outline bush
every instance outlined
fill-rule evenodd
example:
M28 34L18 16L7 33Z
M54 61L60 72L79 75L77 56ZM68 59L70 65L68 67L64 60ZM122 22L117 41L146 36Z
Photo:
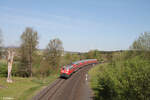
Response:
M119 61L114 60L114 61L106 66L103 66L103 71L100 71L99 75L98 76L98 91L96 99L105 100L149 100L150 94L150 61L148 60L147 60L140 55L131 58L125 59L123 59Z
M2 62L1 60L0 65L0 77L7 77L8 69L7 62L5 61ZM19 62L14 62L12 68L11 75L14 76L19 76L19 72L18 68L19 66Z
M7 77L7 65L3 63L0 63L0 77Z
M46 77L50 75L51 73L51 69L49 68L51 68L49 64L47 63L49 62L43 61L40 65L40 67L36 68L33 69L33 72L34 76L39 77Z

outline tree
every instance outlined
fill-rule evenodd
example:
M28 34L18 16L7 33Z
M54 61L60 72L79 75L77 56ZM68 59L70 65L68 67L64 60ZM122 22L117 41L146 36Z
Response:
M81 52L79 55L79 53L77 54L72 54L72 62L73 62L83 59Z
M64 57L65 60L66 58L67 64L68 64L72 62L73 58L71 53L66 53Z
M60 65L60 62L63 51L63 48L61 40L60 41L57 37L56 39L50 40L50 41L46 49L44 54L45 58L48 62L51 67L55 70L59 70L58 69Z
M134 41L130 48L132 50L140 50L149 51L150 49L150 33L146 32L145 32L139 36L137 40Z
M34 56L36 49L37 51L38 39L38 34L36 30L35 32L32 28L28 27L27 27L21 36L21 42L22 42L20 47L21 59L21 64L20 71L22 71L26 73L26 76L31 76L32 78L32 65L33 61L31 60L33 60L33 56Z
M101 60L101 55L99 51L97 50L92 50L90 51L84 55L87 59L94 59Z

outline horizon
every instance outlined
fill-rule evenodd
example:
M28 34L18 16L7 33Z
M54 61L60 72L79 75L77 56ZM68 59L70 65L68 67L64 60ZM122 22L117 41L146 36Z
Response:
M132 45L133 42L141 33L150 31L150 19L149 21L150 15L149 11L150 9L150 1L146 0L140 1L135 0L129 1L131 0L122 1L118 0L114 1L113 0L107 1L103 1L95 0L91 1L85 0L82 1L78 0L51 1L46 0L46 1L27 0L25 1L14 0L12 1L7 0L3 1L0 1L0 13L1 11L0 20L0 28L2 32L4 42L3 43L5 47L10 46L20 46L20 36L24 31L26 27L31 27L38 32L39 38L39 44L38 49L42 49L46 48L47 44L51 39L58 38L63 42L63 46L66 51L81 52L88 52L86 51L97 49L101 51L109 51L128 50L130 45Z

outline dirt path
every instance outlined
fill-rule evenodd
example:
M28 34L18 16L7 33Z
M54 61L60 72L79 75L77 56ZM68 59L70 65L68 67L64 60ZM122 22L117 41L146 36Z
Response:
M75 73L68 79L64 80L66 79L58 79L53 83L47 87L34 97L33 98L32 100L92 100L90 90L88 86L88 82L87 77L86 75L88 71L91 67L92 66L85 66L85 67L79 70Z

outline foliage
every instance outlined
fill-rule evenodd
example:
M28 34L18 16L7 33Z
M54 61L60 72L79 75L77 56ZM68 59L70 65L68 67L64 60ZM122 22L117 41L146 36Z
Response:
M150 33L144 32L146 33L140 35L138 39L134 41L134 42L130 48L131 50L123 52L121 52L116 55L111 55L111 62L110 62L107 64L99 66L96 70L92 71L91 72L91 73L96 72L98 72L94 74L96 78L92 78L91 80L92 82L92 86L95 91L96 96L95 99L98 100L149 100L150 92L150 60L149 62L150 56Z
M73 54L71 55L72 57L72 62L79 61L77 60L82 60L83 58L81 53L81 55L77 54ZM65 59L68 60L70 59Z
M120 60L116 59L112 59L114 60L110 63L105 65L99 66L98 75L96 81L98 85L96 87L96 99L105 100L149 100L149 98L150 92L149 94L150 88L150 65L149 56L145 56L145 52L139 54L135 56L131 56L130 52L129 51L130 58L128 57L126 57L128 53L129 52L126 52L121 55Z
M51 68L51 67L47 61L46 60L42 60L39 67L34 67L33 70L35 76L38 77L46 77L50 75L52 71Z
M21 60L20 67L20 71L22 74L22 76L28 76L26 77L31 76L32 76L32 68L33 60L33 56L37 54L34 53L36 53L35 51L37 50L38 40L38 33L31 28L27 27L25 31L21 36L21 39L22 43L20 49L20 54Z
M7 77L7 65L4 63L0 63L0 77Z
M150 50L150 33L149 32L145 32L139 36L137 40L135 40L130 48L130 49L135 50Z
M63 48L61 40L60 41L57 37L56 39L50 40L50 41L44 53L44 55L45 59L52 68L53 70L57 70L59 68L60 64L61 57L63 52Z
M33 57L35 58L34 60L36 63L35 64L33 63L35 67L33 67L33 72L36 77L46 77L50 75L51 74L55 74L59 72L59 70L62 60L63 48L61 40L57 39L53 39L52 41L51 39L46 49L44 50L42 55L38 55L38 57Z
M70 63L80 60L81 58L79 54L66 53L66 54L62 57L61 62L62 60L61 65L71 64Z
M101 69L102 72L102 67L100 66L106 66L106 64L99 64L90 69L88 73L90 77L90 85L94 91L96 95L98 93L97 89L98 85L98 76Z
M92 50L87 53L83 54L86 60L87 59L97 59L99 62L101 59L101 55L100 51L96 50Z
M7 62L4 60L3 62L1 59L0 64L0 77L7 77L8 67L7 66ZM19 76L18 73L19 75L18 66L18 62L14 62L12 69L12 73L11 71L12 75L13 76Z

